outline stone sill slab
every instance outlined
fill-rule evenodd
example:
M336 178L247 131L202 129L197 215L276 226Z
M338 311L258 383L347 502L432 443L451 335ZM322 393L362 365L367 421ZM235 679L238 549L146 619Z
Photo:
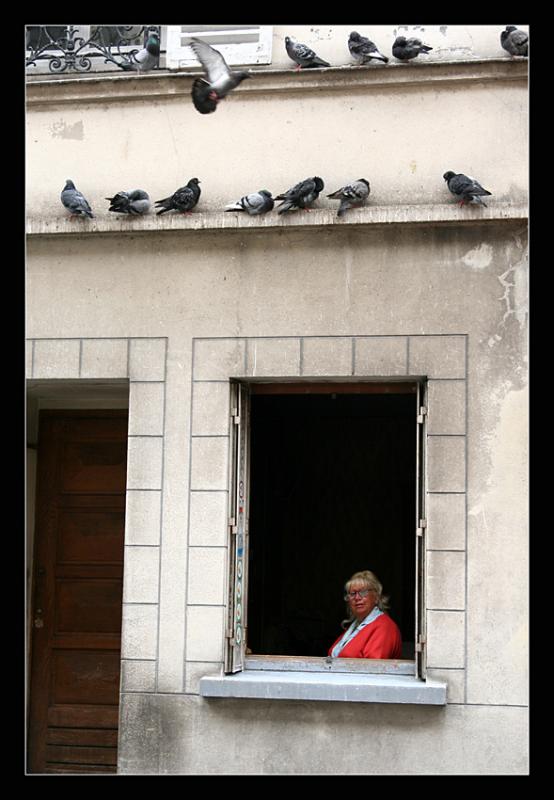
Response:
M189 215L172 212L159 216L152 213L144 217L118 216L72 219L68 216L53 219L31 218L27 220L26 232L28 236L75 236L137 234L177 232L187 233L198 232L255 232L300 229L330 229L334 227L389 227L395 225L425 225L429 226L497 224L504 222L514 222L527 223L528 212L527 205L497 202L485 208L470 206L461 207L455 202L451 204L372 206L347 211L343 218L338 218L335 209L313 209L309 211L295 211L279 216L275 211L261 217L250 217L242 212L193 212Z
M526 80L528 72L527 59L494 58L457 61L423 61L406 64L392 63L385 66L354 66L350 65L297 71L293 69L261 69L249 70L255 80L243 82L224 102L229 103L245 97L276 92L345 91L360 89L429 85L448 83ZM115 74L49 79L28 79L26 86L27 106L77 102L116 102L161 98L189 98L193 80L203 73L197 71L185 72L154 71L144 75Z
M268 700L305 700L427 705L447 705L447 684L436 680L423 681L413 677L369 674L363 675L340 673L331 675L319 673L254 671L249 670L232 675L206 676L200 679L200 696L208 698L242 698Z

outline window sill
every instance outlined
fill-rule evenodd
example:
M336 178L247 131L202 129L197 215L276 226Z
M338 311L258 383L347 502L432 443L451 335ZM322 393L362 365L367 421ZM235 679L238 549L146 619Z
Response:
M447 684L434 680L423 681L411 676L368 674L361 675L344 673L327 674L319 673L247 670L233 675L207 676L200 679L200 696L208 698L236 698L274 700L302 700L431 705L446 705Z

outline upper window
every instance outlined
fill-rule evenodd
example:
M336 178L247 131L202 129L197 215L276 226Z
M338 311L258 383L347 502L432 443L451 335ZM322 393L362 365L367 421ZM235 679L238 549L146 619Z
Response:
M156 32L160 37L160 55L158 68L175 70L189 68L197 70L201 68L189 45L192 37L200 37L220 51L229 65L244 65L267 64L271 62L272 42L272 27L255 25L186 26L126 25L114 26L72 25L68 26L27 26L26 31L26 63L28 75L42 75L63 74L67 77L94 72L114 71L121 73L133 64L133 55L144 46L150 32Z
M424 415L421 411L424 385L414 382L367 383L359 384L232 384L234 433L232 460L230 612L225 667L229 673L268 662L272 669L287 658L302 659L313 669L341 633L341 621L346 618L343 584L356 571L369 569L377 575L390 599L390 615L402 631L402 659L413 665L405 671L414 675L423 639L421 538L423 483L422 450ZM386 672L386 664L361 659L352 668ZM423 663L418 663L418 674L423 675Z

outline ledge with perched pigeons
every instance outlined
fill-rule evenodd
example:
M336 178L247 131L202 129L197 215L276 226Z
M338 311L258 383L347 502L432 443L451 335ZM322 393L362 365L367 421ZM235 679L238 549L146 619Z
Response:
M378 227L403 226L437 226L484 225L504 223L527 223L528 209L526 204L496 201L487 207L460 206L456 203L411 205L367 206L357 209L353 208L338 219L336 208L313 208L309 212L301 210L282 215L270 213L260 217L250 217L240 212L210 211L195 211L187 215L174 213L158 216L151 214L139 217L118 217L114 219L114 215L97 216L93 219L83 218L72 220L64 215L54 219L32 218L27 219L27 236L78 236L122 234L145 234L175 232L184 233L249 231L253 232L302 229L361 228L370 229Z
M313 89L342 92L352 89L367 89L396 86L423 85L427 87L448 83L526 80L528 71L527 58L505 58L421 61L361 66L350 64L342 66L321 67L298 71L294 69L258 69L247 70L253 79L245 82L236 88L226 102L255 95L276 92L309 91ZM145 74L131 73L45 80L28 80L26 88L26 101L28 106L84 102L116 103L146 99L189 99L193 82L202 72L173 72L158 70Z

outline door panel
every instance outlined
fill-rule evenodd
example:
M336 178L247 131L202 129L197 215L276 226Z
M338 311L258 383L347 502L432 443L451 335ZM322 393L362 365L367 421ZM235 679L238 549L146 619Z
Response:
M116 771L120 657L127 438L127 411L103 411L93 412L41 412L37 472L37 501L36 508L29 741L29 771L35 773L99 773Z

